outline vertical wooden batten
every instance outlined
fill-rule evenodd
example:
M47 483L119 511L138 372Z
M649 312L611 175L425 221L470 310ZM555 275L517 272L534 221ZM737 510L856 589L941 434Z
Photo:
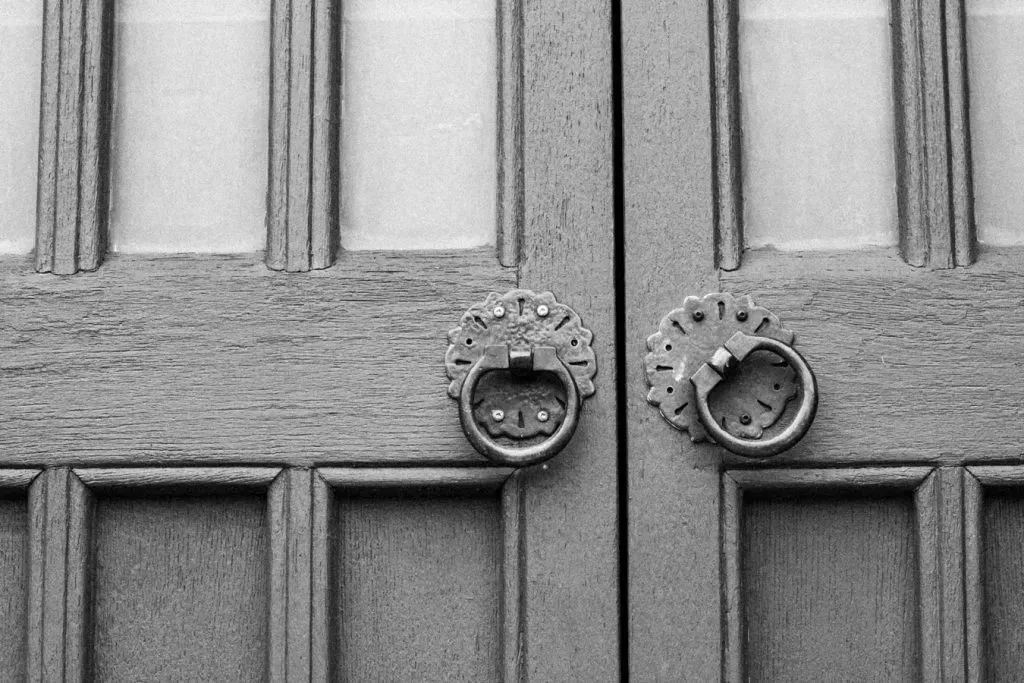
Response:
M497 120L497 185L496 196L497 218L497 254L502 266L513 267L518 265L522 238L522 225L525 215L524 152L524 137L523 0L499 0L497 4L497 79L498 85Z
M32 483L29 495L30 510L28 676L29 681L70 680L86 680L89 668L89 647L87 642L90 536L92 505L92 495L69 468L49 469Z
M744 241L743 229L740 104L738 50L738 8L735 0L711 0L710 30L712 49L711 69L713 94L711 99L713 127L712 144L715 264L725 270L735 270L740 266Z
M321 478L311 470L294 468L283 471L271 487L268 495L271 557L271 584L269 668L271 680L329 680L328 639L329 604L328 599L328 512L330 504L329 490Z
M897 191L901 253L909 265L942 268L971 265L976 251L972 201L966 79L966 43L963 0L938 1L892 0L893 69L896 129Z
M45 3L44 16L38 186L37 202L36 271L64 274L97 269L105 252L109 169L110 98L113 4L110 0L52 0Z
M340 175L337 138L338 132L338 4L323 0L273 0L271 14L271 90L266 264L270 269L299 272L330 267L334 260L338 242L337 213Z

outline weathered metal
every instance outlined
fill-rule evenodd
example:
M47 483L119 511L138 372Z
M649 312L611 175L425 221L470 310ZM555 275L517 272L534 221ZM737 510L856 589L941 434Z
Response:
M451 397L460 401L460 417L468 438L479 451L489 458L506 465L521 466L543 461L555 455L571 437L578 419L579 402L594 393L595 356L591 347L592 333L584 327L578 315L568 306L558 303L550 292L537 294L528 290L513 290L505 294L491 293L486 300L472 307L463 315L460 326L450 331L446 367L451 382L448 391Z

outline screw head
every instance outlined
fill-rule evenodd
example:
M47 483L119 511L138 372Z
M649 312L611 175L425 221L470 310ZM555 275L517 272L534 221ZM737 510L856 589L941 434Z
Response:
M493 313L496 318L501 318L505 316L506 311L504 307L499 305L494 308Z
M741 322L745 322L748 318L748 313L745 311L737 311L736 316L737 320Z
M536 312L539 317L546 317L549 313L549 308L546 304L542 304L537 307Z
M692 319L698 322L702 321L705 317L703 311L697 310L692 313Z
M537 417L538 421L542 422L547 422L550 416L548 412L544 410L542 410L537 413Z
M739 419L741 424L745 426L751 424L752 420L751 416L747 414L742 414Z
M499 409L492 410L491 416L494 421L499 422L503 421L505 417L505 412Z

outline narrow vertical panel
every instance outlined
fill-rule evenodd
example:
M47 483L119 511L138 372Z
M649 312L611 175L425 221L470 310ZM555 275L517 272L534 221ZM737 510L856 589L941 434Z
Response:
M36 267L37 271L68 274L97 268L102 259L106 230L107 148L109 144L109 95L112 0L52 0L45 3L38 187L36 219Z
M267 542L266 505L262 495L221 495L213 496L166 496L126 497L104 496L97 501L95 514L94 617L91 632L94 663L90 675L96 680L264 680L267 676Z
M286 617L288 632L287 655L287 680L309 680L311 672L311 592L312 570L311 560L312 538L312 472L307 469L292 469L285 472L288 482L288 502L287 545L288 557L287 580L288 609Z
M300 272L333 264L337 242L338 150L337 146L338 86L337 44L338 4L324 0L273 0L271 37L270 184L268 207L266 263L270 269Z
M725 625L722 658L722 680L728 683L741 683L744 679L744 643L743 639L744 629L743 595L741 565L742 551L741 546L743 493L735 480L727 474L722 477L721 509L720 514L722 571L721 580L722 602Z
M896 174L893 159L894 131L888 6L884 0L834 2L829 0L740 0L738 7L738 61L742 136L743 232L746 246L801 250L850 248L897 243Z
M741 131L739 94L737 4L731 0L712 0L712 98L713 125L712 148L715 248L715 264L725 270L734 270L739 267L744 243L742 177L740 150Z
M77 271L77 257L79 242L79 187L82 120L81 116L84 33L84 2L80 0L62 0L60 49L61 59L59 74L60 82L57 101L58 133L56 141L58 158L56 181L56 209L53 246L52 273L68 275Z
M979 561L981 577L979 591L984 596L975 603L980 605L983 624L976 632L975 638L979 640L984 667L975 675L985 681L1017 681L1024 666L1024 651L1021 647L1019 634L1024 626L1024 560L1024 496L1018 485L985 488L979 517L981 527Z
M28 254L35 243L35 223L37 160L40 125L40 57L42 49L43 3L38 0L1 0L0 5L0 75L0 217L0 254Z
M932 474L921 485L915 493L915 499L919 558L918 562L920 605L920 633L922 657L922 680L933 681L942 680L942 630L941 626L942 586L942 572L939 542L940 526L940 489L937 475Z
M971 153L974 169L974 194L979 242L995 246L1024 244L1024 193L1019 192L1024 179L1024 86L1019 77L1024 69L1024 7L1012 0L966 0L967 67L970 77L970 109Z
M518 266L524 217L524 103L523 99L524 83L523 51L524 47L523 0L498 0L498 43L497 47L498 83L497 129L498 133L497 192L496 202L498 215L497 236L499 262L506 267Z
M920 671L917 583L917 558L912 501L908 495L882 497L834 494L816 497L746 493L741 518L741 566L746 648L744 680L816 681L829 680L934 680Z
M341 244L345 249L453 249L495 244L497 66L495 1L455 0L439 4L431 0L398 1L353 0L342 5L342 52L343 58L341 159L342 169Z
M286 469L275 480L268 490L267 503L269 559L268 656L268 679L272 681L282 681L287 679L288 609L288 500L289 478Z
M87 675L89 664L85 633L88 618L89 590L87 573L88 551L91 537L89 525L92 504L90 493L68 468L55 468L47 471L35 480L30 491L30 578L29 595L28 678L32 681L61 680L83 680Z
M967 113L962 3L956 0L947 3L894 0L892 30L895 69L894 76L896 107L896 159L901 253L908 264L936 268L969 265L974 256L974 229L970 195L969 138L965 118Z
M334 584L338 626L334 648L336 676L341 680L498 680L502 675L501 633L502 520L497 497L374 496L353 498L339 493L335 502L336 514Z
M969 471L964 473L964 538L966 642L967 682L976 683L984 679L984 625L983 618L984 600L982 562L983 531L982 527L983 491L980 483Z
M166 3L159 0L125 0L117 3L113 118L110 250L125 253L166 252L228 253L257 251L263 247L266 209L267 157L269 0L234 0L212 3L194 0Z
M521 475L514 474L505 482L502 492L503 542L502 575L503 587L502 634L503 680L507 683L515 683L524 680L525 664L528 654L525 649L526 606L523 580L525 573L525 490Z
M941 525L939 534L942 578L942 637L941 642L944 680L961 681L967 676L965 597L964 477L965 473L962 467L942 467L937 470L941 494L940 503L940 515Z
M24 680L27 672L26 634L27 630L28 576L29 518L27 501L24 492L0 491L0 615L4 615L0 622L0 672L14 680Z
M333 496L330 488L320 476L314 473L312 480L311 598L311 625L310 629L311 679L315 681L335 680L335 676L330 656L332 644L331 639L334 612L331 591L331 546L330 542Z

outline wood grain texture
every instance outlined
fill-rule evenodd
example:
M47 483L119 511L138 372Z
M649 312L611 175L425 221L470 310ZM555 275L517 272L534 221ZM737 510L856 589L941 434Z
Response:
M111 51L113 9L111 0L56 0L45 4L44 23L40 147L35 268L39 271L68 274L97 268L102 260L105 246L110 107Z
M973 216L970 204L970 183L963 17L962 3L918 2L914 0L895 0L892 13L897 152L897 194L901 229L900 240L902 256L911 265L938 268L970 265L975 250Z
M547 467L531 468L526 481L526 602L530 607L526 633L527 679L539 681L585 680L596 681L619 680L619 614L617 500L617 431L615 347L613 94L611 1L573 0L559 3L525 3L524 23L526 205L519 285L539 291L552 291L559 301L572 306L595 335L592 345L597 359L596 394L586 401L574 440Z
M375 467L371 468L320 468L318 472L320 477L331 486L341 492L427 491L452 493L463 492L493 492L499 490L515 469L495 467L481 468L397 468Z
M93 627L94 659L92 677L98 680L208 680L241 681L263 680L267 674L267 609L268 599L266 506L262 496L254 495L212 497L99 497L95 533L95 615Z
M1024 664L1024 653L1021 649L1018 635L1024 621L1021 576L1024 571L1024 555L1021 536L1024 525L1024 502L1020 490L1000 489L991 490L985 489L980 514L980 592L984 594L979 606L983 620L975 634L984 662L975 673L975 680L998 681L1018 680Z
M1012 489L1024 486L1024 466L973 466L967 468L968 473L974 477L979 483L987 489L1006 488Z
M502 526L499 497L377 497L336 497L336 513L334 587L339 628L333 649L339 680L500 680L502 672L501 651L501 610Z
M339 10L336 3L325 0L273 0L271 14L271 118L266 264L270 269L297 272L326 268L334 262L338 239L337 206L340 179L337 142L338 120L337 85L339 81L337 44Z
M280 472L280 468L237 467L229 468L213 468L183 467L178 468L76 468L74 472L82 482L94 492L117 491L123 493L129 491L139 493L169 492L197 494L214 490L221 493L266 489Z
M28 469L0 469L0 493L9 493L27 490L34 479L40 474L40 470Z
M282 473L271 488L268 500L271 556L269 642L268 656L269 675L272 680L327 680L327 588L326 583L328 536L325 510L330 501L318 488L325 484L312 470L291 468Z
M982 560L983 532L982 516L983 512L983 489L980 481L968 471L964 476L964 577L967 675L966 680L973 683L983 680L985 672L983 655L985 650L984 635L984 597Z
M23 269L19 260L0 261L0 319L0 374L5 388L0 397L0 464L157 465L368 463L485 464L460 431L456 402L447 398L443 359L448 334L468 305L490 292L512 289L516 272L499 267L490 249L456 253L350 253L345 267L291 277L268 272L254 256L199 258L112 258L101 271L71 279L42 278ZM610 339L605 339L606 361L610 364ZM594 322L611 325L607 316Z
M713 156L712 139L723 111L720 106L712 119L712 79L727 75L712 69L708 3L696 0L644 1L621 3L623 118L624 247L625 369L628 446L628 524L629 658L631 680L712 681L721 677L721 594L719 588L719 481L717 457L670 427L646 401L647 386L643 363L647 336L656 331L662 315L681 305L686 296L718 290L715 257L716 202L729 199L712 193L716 177L725 178L718 191L728 191L739 166L728 170L712 160L738 161L722 148ZM729 135L716 137L719 145L736 142Z
M521 473L515 473L507 479L503 489L501 503L503 527L502 568L502 645L503 681L510 683L523 681L527 663L526 641L527 607L525 600L524 579L526 575L525 528L526 515L523 477Z
M27 654L26 649L28 589L28 558L29 519L27 499L24 493L8 490L0 490L0 614L4 615L0 622L0 671L12 680L25 680L27 673Z
M524 158L524 0L498 0L497 23L498 51L497 163L497 252L500 263L505 266L516 266L519 262L525 213Z
M930 467L877 467L872 468L820 469L742 470L730 470L727 475L744 489L761 492L776 491L782 492L846 491L912 491L934 471Z
M812 464L928 462L943 464L1021 462L1024 429L1015 408L1024 401L1024 385L1016 345L1024 330L1018 330L1024 278L1019 250L990 251L969 270L928 271L909 268L888 251L820 254L749 252L742 270L722 275L722 289L748 294L778 314L786 326L797 331L796 346L816 372L821 397L816 421L803 441L772 464Z
M963 681L967 675L964 566L963 469L958 467L937 468L915 493L919 549L919 582L922 664L922 680Z
M939 680L921 676L919 634L917 626L917 554L915 546L913 505L909 495L886 498L836 497L827 494L808 498L750 496L743 505L741 543L746 648L744 680L781 680L788 681Z
M29 576L28 681L59 680L84 680L90 665L86 628L89 618L89 588L88 561L91 538L92 499L88 491L68 468L54 468L36 478L30 489L29 500L30 545Z
M732 0L711 0L711 8L712 74L712 116L713 124L712 147L712 187L714 198L714 211L715 263L724 270L734 270L740 266L744 247L741 140L739 63L738 52L738 5Z

